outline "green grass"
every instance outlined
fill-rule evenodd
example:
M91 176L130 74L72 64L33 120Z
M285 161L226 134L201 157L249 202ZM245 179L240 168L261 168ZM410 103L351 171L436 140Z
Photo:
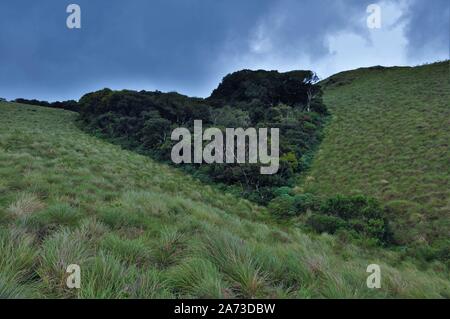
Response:
M397 239L400 243L411 245L431 244L439 242L443 246L450 247L448 236L450 232L450 103L450 65L447 61L418 67L366 68L340 73L322 82L324 90L324 100L332 115L332 120L325 130L323 142L303 185L303 190L323 195L348 194L363 194L377 197L383 203L390 207L392 212L391 218Z
M298 298L385 298L450 297L450 284L445 266L436 262L421 270L397 252L383 249L358 247L329 235L304 234L298 227L275 224L264 208L207 186L178 170L155 162L148 158L122 149L85 133L76 126L76 113L53 109L0 102L0 297L49 298L228 298L251 297ZM382 288L373 290L366 287L367 265L378 263L382 270ZM65 286L68 264L79 264L81 268L81 288L72 290Z

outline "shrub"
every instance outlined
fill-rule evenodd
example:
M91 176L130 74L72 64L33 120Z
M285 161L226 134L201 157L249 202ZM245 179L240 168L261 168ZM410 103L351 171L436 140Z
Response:
M316 214L312 214L307 221L307 225L311 227L314 230L319 233L328 232L326 233L334 234L338 229L342 229L347 227L347 223L342 219L338 217L327 215Z
M333 215L342 218L346 220L353 218L378 218L382 217L383 213L382 212L383 210L380 205L376 199L367 197L362 195L350 196L337 195L328 199L322 204L320 208L320 212L324 214Z
M317 197L312 194L307 193L305 194L296 195L293 202L296 213L301 214L301 213L305 213L308 209L315 210L320 206L320 201Z
M376 199L367 197L362 195L350 196L338 195L328 199L321 205L319 210L308 219L307 224L313 229L318 232L326 232L333 234L338 230L347 230L352 237L362 237L368 239L377 244L381 243L385 244L393 242L393 237L387 220L385 217L386 213L379 203Z
M315 196L311 194L304 194L292 196L288 194L287 190L292 190L287 187L281 187L275 191L280 195L275 198L269 203L268 207L270 212L274 215L278 217L291 217L306 213L308 209L315 211L320 207L320 200Z
M277 188L273 191L273 195L276 197L286 195L290 195L292 189L290 187L284 186L282 187Z
M269 211L274 215L278 217L291 217L295 215L294 199L295 198L289 195L283 195L277 197L270 202L268 206Z

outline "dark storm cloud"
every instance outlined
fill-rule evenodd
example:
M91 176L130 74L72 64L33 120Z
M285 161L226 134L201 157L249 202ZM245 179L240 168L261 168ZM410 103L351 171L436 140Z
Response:
M19 1L0 4L0 11L3 17L0 21L0 86L2 95L38 96L45 97L47 93L58 97L101 84L135 85L135 83L155 83L156 87L168 89L172 88L183 88L187 91L196 91L196 83L200 83L207 75L208 64L212 63L223 40L230 33L250 29L259 15L269 9L262 1L236 1L232 7L228 2L214 3L210 1L83 1L73 1L80 5L82 12L82 28L78 30L69 30L66 26L66 6L71 2L59 1Z
M0 96L9 98L22 97L51 100L71 98L79 98L83 93L104 87L121 88L175 90L192 95L207 95L225 72L233 71L234 62L251 53L257 58L268 56L276 50L278 55L287 59L300 55L308 55L313 62L330 54L324 40L327 35L340 31L354 32L363 36L367 31L361 23L367 5L374 1L358 0L313 0L300 1L242 0L212 1L208 0L110 1L75 0L70 1L52 0L32 1L17 0L0 2ZM410 51L415 53L417 48L434 45L435 40L449 34L438 29L447 22L440 22L446 1L436 0L431 1L417 0L410 8L408 13L411 17L407 34L410 39ZM66 6L71 3L80 4L82 12L82 30L69 30L66 26ZM270 36L270 47L264 47L265 36ZM431 8L424 3L437 3L437 8ZM434 39L426 36L430 31ZM300 64L291 68L303 68Z
M422 0L414 0L406 15L409 19L406 35L409 41L409 54L413 57L421 58L425 54L429 52L444 51L448 54L449 50L450 24L450 1L446 0L432 0L428 1Z

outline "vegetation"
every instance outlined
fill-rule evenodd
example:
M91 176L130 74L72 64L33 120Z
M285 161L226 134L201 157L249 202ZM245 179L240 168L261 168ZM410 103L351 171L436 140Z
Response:
M294 186L296 177L307 168L309 156L320 142L320 134L327 112L322 102L322 93L319 86L315 85L317 78L311 71L297 71L285 73L243 70L226 76L218 87L208 99L191 98L176 93L122 91L114 91L107 89L87 94L81 98L79 104L80 118L89 131L114 140L121 145L151 156L155 159L170 162L171 149L176 142L171 140L171 132L177 127L185 127L193 131L194 120L202 120L204 129L211 127L219 128L223 131L227 128L259 128L263 127L280 129L280 169L276 175L260 175L259 164L221 164L203 165L199 164L183 165L184 169L202 180L233 186L233 191L259 203L266 204L274 197L274 190L281 186Z
M450 298L448 272L442 263L436 261L419 270L408 257L385 248L358 246L327 234L307 234L294 225L275 222L264 208L200 182L182 171L129 151L85 133L75 125L76 113L57 109L0 102L0 297L109 298L243 297L306 298ZM66 266L74 263L81 266L81 289L66 288ZM380 264L382 273L382 289L367 289L367 265ZM311 200L304 196L298 199L299 207L309 207ZM288 189L276 189L279 194L287 193Z
M288 194L282 194L271 201L268 207L270 212L283 220L287 218L298 217L313 230L319 233L325 232L331 234L339 232L341 236L345 233L346 236L355 240L362 239L365 244L371 243L385 245L394 244L389 224L387 218L387 214L385 210L376 199L366 197L362 195L350 196L345 196L339 195L323 200L319 197L309 194L294 195Z
M52 102L42 101L34 99L30 99L18 98L14 100L15 103L19 103L24 104L41 106L55 108L68 110L77 112L79 111L78 102L74 100L70 100L59 102L61 101Z
M407 254L422 260L425 265L436 258L449 265L450 260L450 188L448 183L450 179L450 161L449 150L450 132L449 127L450 107L449 61L412 68L406 67L384 68L380 67L366 68L337 74L320 83L324 91L324 102L329 108L332 118L324 131L324 138L310 170L304 178L299 191L317 194L323 197L332 197L338 194L351 195L365 195L375 197L385 206L395 242L408 247Z

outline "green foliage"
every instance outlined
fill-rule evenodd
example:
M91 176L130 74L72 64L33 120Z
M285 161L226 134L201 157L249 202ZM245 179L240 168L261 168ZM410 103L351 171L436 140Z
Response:
M311 228L320 233L325 232L333 234L339 229L346 228L348 224L342 219L338 217L327 215L322 215L317 213L313 214L308 218L307 223Z
M367 238L375 239L377 243L386 244L392 243L392 234L386 216L385 211L376 199L363 196L362 195L350 196L337 195L337 196L329 198L323 202L319 209L318 213L309 217L307 222L310 227L318 232L327 232L333 235L337 230L344 229L348 230L352 233Z
M170 269L170 270L167 276L169 283L183 296L197 296L201 298L224 298L226 295L226 290L228 289L222 279L222 276L219 270L214 264L207 260L193 257L187 260L183 263Z
M83 284L78 292L78 297L82 298L95 299L99 298L104 299L108 298L112 299L129 297L131 285L129 285L129 282L133 282L132 279L134 272L134 268L128 268L116 258L101 251L98 256L89 261L83 268L84 269L83 276Z
M309 210L313 210L313 211L317 210L320 207L321 203L321 199L316 196L312 194L306 193L305 194L301 194L297 195L294 196L294 203L293 203L295 210L297 214L301 214L305 213Z
M174 264L179 260L183 247L183 235L176 230L171 230L166 228L161 231L159 240L155 246L153 252L153 257L157 265L161 268L167 267Z
M81 218L81 216L78 211L73 207L66 203L57 203L50 206L43 211L34 215L30 217L31 223L35 223L39 227L44 227L49 228L57 226L76 226Z
M359 218L374 219L382 217L382 209L379 203L376 199L367 197L362 195L350 196L337 195L324 201L320 208L320 212L324 214L333 215L341 218L347 220L354 218Z
M297 216L301 215L305 213L309 210L317 210L321 204L321 200L316 196L312 194L300 194L292 196L292 189L287 187L284 187L277 189L275 193L277 196L269 203L268 208L274 216L283 217L290 217Z
M294 205L295 201L294 197L293 197L289 195L286 194L279 196L274 199L269 203L268 208L271 212L274 215L278 217L291 217L295 215L295 207Z
M276 71L265 71L261 70L257 71L243 70L228 75L224 78L218 88L213 91L209 100L218 101L233 104L241 102L251 102L255 100L264 105L275 105L279 103L306 108L308 105L308 91L313 97L320 96L320 89L313 84L319 78L311 71L295 71L283 73L279 73Z
M4 284L8 282L20 282L28 280L32 277L31 275L35 267L36 261L35 259L37 254L36 250L32 247L33 241L33 237L20 230L14 228L8 229L0 228L0 253L2 257L0 260L0 271Z
M324 201L312 194L299 194L294 196L288 195L288 189L278 189L279 196L273 199L268 206L269 211L276 217L287 218L305 215L306 213L311 212L311 215L307 216L306 223L310 228L319 233L327 232L334 235L338 230L349 231L352 237L374 239L375 243L384 244L388 244L393 242L393 236L386 217L386 212L376 199L366 197L361 195L351 196L338 195L334 197L329 198Z
M175 142L170 139L172 130L177 127L186 127L192 131L194 120L202 120L203 128L216 127L222 130L229 128L267 127L280 129L280 171L275 175L261 175L257 164L244 164L182 165L184 169L203 181L220 183L237 189L247 198L260 203L266 204L274 197L273 190L281 186L292 185L295 177L307 168L302 158L305 153L311 154L320 141L320 132L327 113L323 105L320 88L315 83L316 77L311 71L303 71L283 73L262 71L242 71L225 77L223 81L208 99L191 98L177 93L148 92L144 91L138 92L128 90L116 91L105 89L84 95L79 102L80 117L85 127L124 146L169 163L171 150ZM312 105L322 105L322 108L316 108Z
M89 257L89 248L79 233L64 228L47 238L42 244L40 254L40 266L37 271L47 290L54 293L70 296L73 292L67 289L66 282L67 274L66 269L71 264L76 264L83 268Z
M449 298L448 266L435 260L416 264L419 250L412 248L360 246L340 240L337 235L306 233L300 228L287 223L279 224L269 217L266 209L238 197L201 183L190 175L84 133L75 123L76 113L56 109L0 102L0 209L8 217L0 226L0 297L83 298L197 298L203 296L282 298ZM59 219L68 226L62 228L54 222L55 229L43 237L39 228L28 227L26 221L59 203L74 208L81 220ZM73 259L82 260L82 290L68 290L62 285L62 267L55 261L60 257L65 264ZM415 229L415 224L424 219L423 205L399 203L399 217L405 221L405 233ZM369 263L378 263L382 269L382 289L366 289L366 268ZM445 248L450 246L444 241L434 248L424 243L424 256L445 256ZM188 284L189 278L207 278L191 281L197 284ZM371 239L362 239L362 245ZM308 212L298 218L309 216ZM395 227L404 227L400 222Z
M292 188L285 186L278 188L273 191L273 195L277 197L280 196L287 195L291 195L292 189Z
M131 240L122 238L112 234L111 234L104 237L100 243L100 246L107 251L108 251L128 264L133 265L140 267L145 266L150 266L152 259L152 252L149 246L144 240L140 239L135 239Z
M125 227L142 227L142 219L135 214L130 214L121 208L109 207L107 208L100 208L98 218L104 223L110 227L114 229L119 229Z
M34 99L31 100L22 98L18 98L13 101L16 103L32 105L48 107L62 109L78 112L79 110L78 103L74 100L70 100L59 102L59 101L51 103L50 103L46 101L41 101Z
M391 210L388 217L397 242L408 247L409 255L414 257L416 248L421 247L428 251L424 256L446 256L433 251L439 251L442 240L447 238L450 231L450 211L449 207L450 189L448 182L450 178L448 147L450 132L448 127L450 91L449 86L449 60L417 67L365 68L339 73L320 83L324 92L323 98L332 116L324 131L324 138L303 186L305 191L329 197L341 193L346 195L363 194L376 198ZM445 258L440 261L448 262Z
M213 126L225 128L231 128L248 127L251 125L251 121L249 117L249 113L241 109L235 108L228 105L218 108L211 108L211 119Z
M237 285L241 297L252 298L262 296L265 290L266 280L266 274L262 271L257 259L246 244L231 234L221 232L213 236L209 236L204 239L203 247L204 252L213 262L216 266L224 272L229 279Z

